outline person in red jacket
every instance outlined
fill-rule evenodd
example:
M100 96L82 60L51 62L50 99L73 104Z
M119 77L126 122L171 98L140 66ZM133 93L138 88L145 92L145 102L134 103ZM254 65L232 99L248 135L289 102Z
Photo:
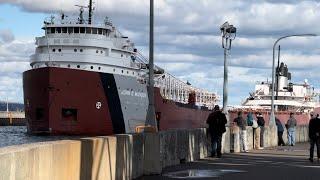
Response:
M218 158L221 158L222 153L221 152L221 146L222 136L225 131L226 133L226 128L225 126L227 122L226 116L225 115L220 109L218 105L217 104L214 108L213 112L208 116L207 123L209 126L209 131L211 138L212 148L211 157L215 157L217 155Z

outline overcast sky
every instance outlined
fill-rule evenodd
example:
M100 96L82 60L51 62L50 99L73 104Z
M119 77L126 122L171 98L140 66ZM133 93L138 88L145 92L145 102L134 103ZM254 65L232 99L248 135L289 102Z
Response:
M252 92L256 81L265 81L271 77L272 47L275 40L280 36L299 33L313 33L320 34L320 2L310 0L306 1L298 0L208 0L155 0L155 60L157 64L163 67L169 72L185 81L189 81L192 85L217 92L222 96L223 68L223 51L220 37L219 26L227 21L238 28L238 33L229 56L229 86L230 104L238 105ZM34 37L43 35L41 28L45 18L56 12L65 12L71 16L78 13L75 4L82 5L87 5L87 0L0 0L0 100L8 100L16 102L23 102L22 81L22 72L29 69L29 56L34 53ZM109 17L122 33L134 41L139 50L148 57L148 26L149 0L95 0L95 20L100 19L105 16ZM294 82L302 82L307 79L319 89L320 66L320 47L319 38L311 38L293 38L281 41L281 60L288 64Z

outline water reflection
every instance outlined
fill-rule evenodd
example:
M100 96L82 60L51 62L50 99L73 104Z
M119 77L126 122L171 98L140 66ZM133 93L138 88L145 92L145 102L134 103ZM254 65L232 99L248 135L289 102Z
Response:
M235 173L244 173L245 171L230 169L225 169L207 170L190 169L188 170L179 171L167 173L162 176L179 179L194 178L215 178L220 177L226 174Z

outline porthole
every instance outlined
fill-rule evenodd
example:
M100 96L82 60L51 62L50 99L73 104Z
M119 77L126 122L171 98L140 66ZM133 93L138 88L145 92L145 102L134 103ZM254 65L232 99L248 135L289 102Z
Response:
M96 49L96 53L99 53L98 49L97 51Z
M113 69L113 72L115 72L115 69Z
M93 66L89 67L92 69L93 69Z
M80 68L80 65L77 65L77 68Z
M58 49L59 52L61 52L61 49Z
M69 63L68 65L69 69L71 67Z
M74 52L77 52L77 49L74 49Z
M101 70L101 67L97 68L100 70Z
M52 49L53 52L57 51L55 50L57 49Z
M123 54L121 54L121 57L123 57Z
M103 51L99 52L102 54L103 54Z
M123 73L125 71L122 70L121 72Z
M80 52L83 52L83 49L80 49Z
M129 71L127 71L127 74L129 74Z
M132 72L133 75L136 73Z

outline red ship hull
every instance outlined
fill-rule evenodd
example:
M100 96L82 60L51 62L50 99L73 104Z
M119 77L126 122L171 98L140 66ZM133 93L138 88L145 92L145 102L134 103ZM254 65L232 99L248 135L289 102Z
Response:
M65 134L70 135L109 135L122 133L126 133L125 128L123 114L120 106L119 93L112 74L108 74L70 69L58 68L51 68L46 68L34 69L23 73L25 110L28 130L29 133L47 133L55 135ZM164 130L182 128L195 128L204 127L206 119L210 111L195 106L178 103L164 99L161 97L159 88L155 88L155 105L159 129ZM101 102L101 109L97 109L96 104L97 100Z

